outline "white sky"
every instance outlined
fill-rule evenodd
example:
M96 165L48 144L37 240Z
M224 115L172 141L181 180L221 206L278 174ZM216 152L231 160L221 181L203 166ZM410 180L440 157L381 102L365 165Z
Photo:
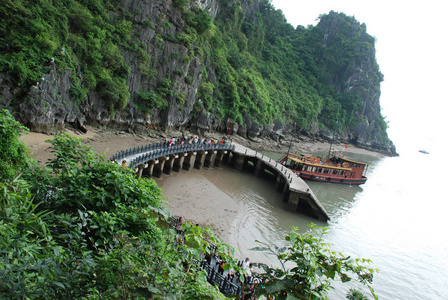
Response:
M448 35L447 31L448 27L445 17L448 1L438 0L417 1L413 0L310 0L305 1L297 0L272 0L273 7L282 10L289 23L294 26L301 25L306 26L311 24L316 25L319 14L325 14L332 10L352 16L361 23L366 23L368 33L376 38L377 60L385 79L381 87L382 94L380 100L384 115L389 123L389 135L399 149L399 140L404 142L416 139L416 134L422 137L437 136L436 131L446 134L448 130L447 122L442 118L448 118L448 97L444 87L448 85Z

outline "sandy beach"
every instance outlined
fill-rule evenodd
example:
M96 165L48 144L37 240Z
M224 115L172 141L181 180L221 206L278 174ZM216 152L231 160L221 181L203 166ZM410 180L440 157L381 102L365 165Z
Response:
M162 188L170 209L174 216L183 216L185 220L201 226L211 226L216 234L222 238L224 242L232 244L230 240L230 233L238 223L240 211L244 211L244 207L222 191L202 174L207 170L193 170L187 173L182 171L178 173L174 172L170 175L165 175L155 180ZM190 132L178 132L174 131L166 132L153 131L146 133L135 134L122 131L105 130L91 127L87 127L88 131L85 135L69 128L65 131L71 135L83 139L84 144L91 146L97 154L103 154L107 159L119 151L138 146L164 141L166 137L183 135L188 136ZM52 139L52 135L31 132L20 137L31 151L34 158L44 165L53 155L46 140ZM232 140L245 146L259 151L280 152L287 152L290 144L289 139L279 143L271 140L250 141L242 137L232 135ZM301 141L297 143L292 143L291 148L305 153L312 152L326 151L329 147L328 143L308 141ZM362 149L349 145L350 152L380 157L384 155ZM217 133L204 134L206 138L222 139L224 135ZM334 150L345 150L345 145L335 145ZM210 197L210 195L219 195L219 197ZM224 201L215 199L226 199Z

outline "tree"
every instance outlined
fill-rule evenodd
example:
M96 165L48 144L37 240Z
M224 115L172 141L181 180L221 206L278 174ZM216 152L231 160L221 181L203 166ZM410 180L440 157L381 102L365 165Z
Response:
M276 299L323 299L331 287L331 280L339 279L343 282L355 281L367 286L370 290L373 296L377 299L373 289L370 285L373 279L373 275L376 270L367 267L363 265L372 261L365 259L351 259L350 256L345 257L340 253L336 253L331 249L331 245L323 242L323 236L326 232L327 228L318 227L312 224L309 232L300 234L295 227L285 238L289 245L281 248L264 243L258 242L264 246L251 249L253 250L269 252L277 257L282 267L280 268L273 268L265 264L258 264L267 272L262 275L264 289L259 292L265 295L271 295L276 297ZM363 298L357 292L359 298Z

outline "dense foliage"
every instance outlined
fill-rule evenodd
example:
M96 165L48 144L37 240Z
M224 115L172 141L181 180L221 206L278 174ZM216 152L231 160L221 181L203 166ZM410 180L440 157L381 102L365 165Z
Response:
M151 180L138 179L132 171L107 161L82 144L79 139L62 134L50 142L56 158L51 161L45 169L38 168L30 158L23 168L23 159L8 160L1 156L1 164L8 163L10 172L0 182L0 292L0 298L53 299L87 299L138 298L173 299L185 297L192 299L220 299L224 296L214 287L207 283L205 273L193 262L201 258L201 253L210 251L209 242L216 244L231 266L232 250L213 236L209 229L185 226L185 243L178 244L173 230L169 230L167 220L169 213L164 207L160 188ZM10 126L4 140L6 151L13 154L26 147L17 139L22 127L6 112L2 112L1 129Z
M217 23L219 29L212 40L216 68L220 88L217 95L221 102L230 105L228 114L234 114L234 119L241 122L242 115L250 115L257 123L268 124L278 120L284 122L296 123L298 128L306 128L316 121L329 128L354 126L362 114L361 96L358 91L345 92L347 76L360 66L363 60L374 59L374 38L365 33L365 24L360 24L353 18L340 13L331 12L327 15L321 15L319 25L306 28L300 26L295 29L287 22L281 10L276 10L268 0L261 0L260 11L255 14L256 21L245 16L240 2L221 1L225 13L220 14ZM363 82L365 90L371 82L373 87L383 79L376 61L371 61L372 69L368 76L372 78L370 82ZM337 38L323 44L325 34L324 27L329 23L335 27Z
M17 122L10 122L14 119L8 110L2 109L0 112L0 177L4 180L11 180L17 173L22 171L27 168L30 161L30 156L26 147L24 144L19 142L18 138L20 134L28 131L29 130Z
M169 57L150 57L147 42L139 37L143 32L156 31L149 47L160 48L168 42L186 46L188 55L182 57L182 62L187 64L195 58L203 62L204 67L197 95L196 111L203 108L223 122L229 118L237 123L246 123L245 116L260 124L271 124L275 121L292 124L303 130L316 123L328 128L352 128L366 113L360 100L362 91L371 88L370 83L377 86L382 77L374 56L374 38L366 34L365 25L341 13L332 13L320 16L321 21L315 26L293 28L286 20L282 12L274 8L269 0L261 0L258 9L250 13L246 12L240 0L219 1L219 14L215 20L206 12L188 0L177 0L172 2L173 16L162 14L156 19L141 19L139 8L131 11L117 5L120 0L70 0L54 1L4 0L0 6L0 71L10 74L16 86L23 87L24 93L49 70L49 62L55 60L59 69L71 71L71 98L78 103L85 101L88 92L95 92L104 100L111 113L128 108L131 99L142 113L151 114L154 109L165 111L169 106L169 98L173 96L181 107L187 95L174 92L181 83L193 84L194 78L179 68L162 78L157 76L158 71L152 68L151 60L179 60L179 53L171 53ZM123 57L131 55L134 64L137 59L138 70L149 83L146 88L131 95L126 82L130 69L129 60ZM347 92L347 76L366 61L370 70L364 80L363 85ZM338 34L324 45L324 24L337 24ZM387 138L385 121L379 113L375 122L376 130ZM180 16L181 25L172 19Z

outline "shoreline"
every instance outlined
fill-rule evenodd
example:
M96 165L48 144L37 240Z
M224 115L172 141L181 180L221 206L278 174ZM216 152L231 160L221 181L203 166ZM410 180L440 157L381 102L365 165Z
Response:
M146 133L130 133L123 131L117 131L110 129L100 129L93 127L87 126L88 131L84 134L77 131L70 127L67 127L64 132L83 140L83 144L92 147L97 154L101 154L108 158L120 151L135 147L165 141L167 137L189 136L197 135L187 131L180 132L175 130L165 131L150 130ZM312 153L328 151L330 143L325 142L309 140L292 141L284 139L279 142L269 139L265 139L249 140L243 137L237 135L233 135L227 138L253 150L280 153L286 153L291 145L292 152ZM52 135L48 134L33 132L25 133L20 138L27 146L31 152L32 156L43 165L54 156L48 149L50 145L44 141L52 139ZM345 151L356 154L364 154L376 157L387 157L385 154L357 147L353 145L348 145L348 149L345 148L345 144L334 143L332 148L336 151ZM226 138L225 134L214 132L208 132L203 135L207 138L220 139Z
M184 177L185 172L174 173L154 179L161 188L173 216L182 216L187 221L205 227L211 227L215 233L219 237L226 243L232 245L232 234L243 217L240 212L245 210L244 203L239 203L223 191L203 174L204 170L193 169ZM147 135L126 133L121 131L104 130L88 127L88 131L85 135L68 128L65 132L73 136L83 139L84 144L92 147L97 154L102 154L109 158L117 152L134 147L164 141L167 136L177 136L191 134L187 132L182 133L173 131L168 133L154 131ZM53 136L46 134L31 132L21 136L21 140L25 143L30 150L33 157L43 165L55 156L49 150L50 144L46 143ZM232 140L245 146L260 151L286 153L290 145L290 141L281 143L269 140L251 141L239 136L231 136ZM321 142L301 142L292 142L291 149L297 149L305 153L327 152L330 144ZM384 157L384 154L350 146L348 152L358 154L365 154L376 157ZM209 138L222 139L224 135L216 133L207 133L203 136ZM340 151L345 149L345 145L335 144L334 151ZM210 197L210 195L219 195L219 197ZM226 199L222 201L216 199Z

